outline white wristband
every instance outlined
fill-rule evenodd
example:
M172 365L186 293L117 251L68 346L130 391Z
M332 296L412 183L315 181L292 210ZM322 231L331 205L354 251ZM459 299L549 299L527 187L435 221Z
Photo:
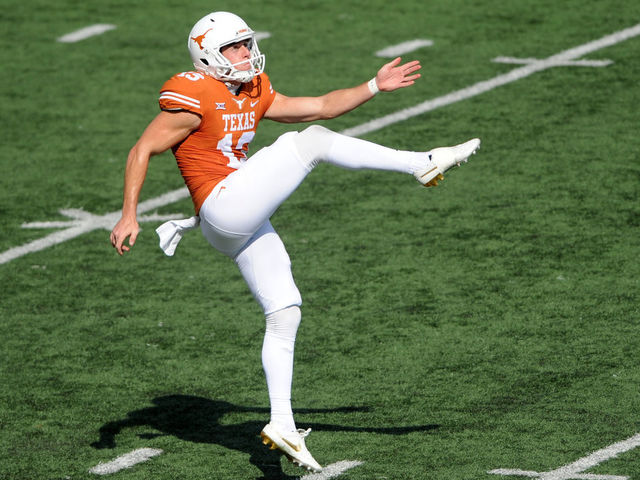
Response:
M367 84L367 85L372 95L376 96L375 95L380 92L376 80L376 79L374 76Z

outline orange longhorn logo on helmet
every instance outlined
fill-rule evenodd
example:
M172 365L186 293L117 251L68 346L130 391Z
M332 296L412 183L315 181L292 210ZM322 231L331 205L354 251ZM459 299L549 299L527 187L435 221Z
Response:
M214 28L210 28L202 34L195 37L191 37L192 40L197 43L200 49L203 50L204 48L202 45L202 43L207 33L213 29Z

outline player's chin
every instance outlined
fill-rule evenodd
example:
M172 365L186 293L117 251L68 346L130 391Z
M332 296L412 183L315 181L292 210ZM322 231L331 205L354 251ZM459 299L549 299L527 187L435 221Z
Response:
M253 67L250 62L247 61L240 64L235 65L236 70L243 71L248 71L252 70Z

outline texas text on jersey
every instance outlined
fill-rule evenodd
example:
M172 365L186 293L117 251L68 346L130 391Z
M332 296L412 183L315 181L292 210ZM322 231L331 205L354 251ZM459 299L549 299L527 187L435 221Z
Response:
M198 72L184 72L174 76L164 84L160 91L159 103L162 110L171 111L189 111L201 117L201 125L183 141L172 148L179 168L192 197L197 215L202 204L214 187L228 175L240 167L247 157L248 148L255 135L258 123L262 118L275 98L275 94L267 75L263 73L256 77L250 82L242 84L236 95L230 92L225 83Z

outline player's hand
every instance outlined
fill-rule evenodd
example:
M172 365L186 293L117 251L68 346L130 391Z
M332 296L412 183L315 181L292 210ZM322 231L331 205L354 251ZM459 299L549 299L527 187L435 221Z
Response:
M135 243L139 232L139 226L137 220L123 217L119 221L113 229L110 236L111 243L121 257L126 252L128 252ZM129 238L129 246L125 245L124 243L127 238Z
M421 76L417 71L421 68L419 61L413 61L400 65L401 58L397 57L392 61L384 65L378 72L376 76L376 82L379 90L387 92L393 91L397 89L407 87L414 84L417 79Z

